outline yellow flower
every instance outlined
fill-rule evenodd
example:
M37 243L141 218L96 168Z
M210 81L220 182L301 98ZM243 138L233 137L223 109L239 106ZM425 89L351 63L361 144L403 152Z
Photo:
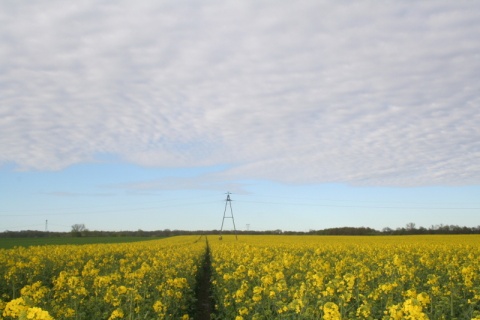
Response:
M235 297L240 299L245 297L245 292L241 289L240 289L236 291L235 296Z
M232 276L230 274L226 273L223 275L223 279L226 281L230 280L231 278L232 280Z
M260 294L262 293L264 289L261 287L256 286L256 287L253 288L253 293L256 294Z
M38 320L53 320L53 319L48 312L40 308L36 307L28 307L24 299L22 298L17 298L7 303L3 312L3 316L15 318L29 319Z
M254 294L252 298L253 301L258 302L262 300L262 296L258 294Z
M3 312L3 316L9 316L13 318L14 318L18 317L28 309L23 298L19 298L12 300L6 304L5 308Z
M160 301L156 301L153 306L153 309L158 313L162 313L166 311L166 308L164 304Z
M47 311L40 309L42 308L35 307L28 308L28 309L26 313L26 317L27 319L40 320L54 320L54 318L50 316L50 315Z
M109 320L112 320L118 318L122 318L124 317L124 313L122 309L115 309L112 313L109 318Z
M422 306L420 302L416 299L408 299L404 302L403 306L403 310L406 315L408 315L409 320L410 319L421 320L426 320L428 319L427 315L422 312Z
M118 294L125 294L127 292L127 288L126 287L122 285L123 286L119 286L117 289Z
M272 285L273 284L273 280L272 276L268 275L267 275L263 277L262 276L261 280L264 286Z
M284 279L284 275L283 272L277 272L275 275L276 280L278 281L282 279Z
M392 320L402 320L404 314L401 308L401 306L397 305L390 305L392 306L388 307L388 312Z
M244 307L241 307L239 310L239 314L243 316L243 315L247 315L249 312L248 308Z
M324 316L323 317L324 320L340 320L341 318L341 314L340 314L338 305L332 302L327 302L323 307Z
M367 318L369 317L371 313L370 306L367 304L362 304L357 310L356 315L359 317Z
M417 295L417 299L421 304L424 308L425 307L431 302L430 296L427 293L423 292Z

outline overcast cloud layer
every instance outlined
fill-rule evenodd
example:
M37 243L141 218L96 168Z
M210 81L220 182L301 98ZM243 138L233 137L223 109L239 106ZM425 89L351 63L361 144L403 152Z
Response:
M103 154L112 154L138 165L183 167L225 165L229 168L220 175L230 179L271 179L276 181L302 183L341 182L363 185L457 185L480 184L480 1L385 2L255 1L73 1L11 2L1 1L0 9L0 164L12 163L21 170L58 170L74 164L93 161Z

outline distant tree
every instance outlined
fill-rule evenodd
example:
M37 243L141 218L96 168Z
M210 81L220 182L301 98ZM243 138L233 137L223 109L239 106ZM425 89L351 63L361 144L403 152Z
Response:
M382 229L382 233L389 234L393 232L394 230L388 227L386 227Z
M408 231L414 231L415 229L415 225L416 227L415 223L411 222L409 223L407 223L406 228Z
M72 224L71 232L73 236L80 237L88 230L85 226L84 224L74 224L73 226Z
M421 226L417 229L417 232L415 233L420 234L427 234L428 232L428 231L425 227Z

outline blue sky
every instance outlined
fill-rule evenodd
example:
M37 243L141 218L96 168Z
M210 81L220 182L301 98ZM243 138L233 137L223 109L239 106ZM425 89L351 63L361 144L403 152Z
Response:
M441 224L480 226L480 42L480 4L471 1L374 3L370 2L272 1L235 1L173 2L161 1L75 2L47 1L40 3L0 2L0 230L45 229L46 219L50 231L68 231L74 223L83 223L91 230L219 229L222 221L225 192L231 191L237 229L266 230L307 230L346 226L401 227L410 222L426 227Z

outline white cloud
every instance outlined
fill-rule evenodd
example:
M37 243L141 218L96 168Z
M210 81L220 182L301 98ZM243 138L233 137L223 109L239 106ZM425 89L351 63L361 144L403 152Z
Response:
M229 179L270 179L287 182L340 182L379 185L478 184L480 180L480 98L480 44L477 40L480 29L480 6L474 2L428 3L403 2L384 4L348 3L241 1L188 3L147 1L142 3L124 2L107 3L85 2L68 4L53 1L46 3L1 3L0 17L0 163L14 162L22 169L57 170L76 163L94 160L99 153L117 154L127 161L147 166L204 166L228 164L232 167L222 174Z

